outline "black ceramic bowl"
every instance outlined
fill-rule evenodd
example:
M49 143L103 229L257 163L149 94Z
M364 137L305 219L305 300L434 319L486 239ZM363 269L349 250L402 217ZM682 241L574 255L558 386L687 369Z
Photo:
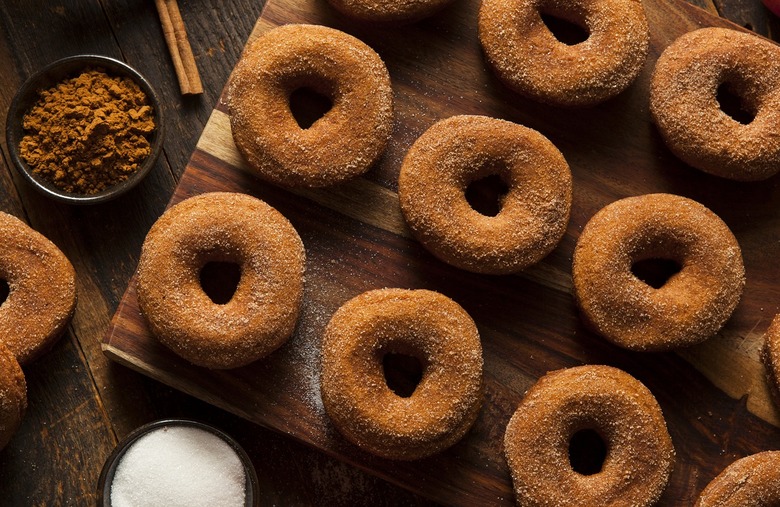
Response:
M6 127L6 139L12 162L17 169L36 189L57 200L72 204L93 204L108 201L128 191L140 182L152 168L162 149L164 128L160 98L143 76L134 69L121 61L108 57L93 55L80 55L61 59L45 67L30 77L21 87L13 99L8 111ZM136 172L127 179L96 194L85 194L66 192L33 174L31 169L19 155L20 143L25 134L22 125L23 117L39 99L39 91L47 89L68 78L76 76L88 68L102 68L109 76L128 77L135 81L147 96L150 103L153 108L156 127L149 139L151 146L151 152Z
M259 484L255 469L249 457L242 447L231 437L219 430L209 425L195 421L184 419L167 419L149 423L138 428L125 437L110 454L105 463L99 478L97 492L97 507L111 507L111 488L117 467L125 453L137 440L153 431L166 427L192 427L207 431L225 441L236 453L243 464L246 480L245 488L246 494L245 507L255 507L259 505Z

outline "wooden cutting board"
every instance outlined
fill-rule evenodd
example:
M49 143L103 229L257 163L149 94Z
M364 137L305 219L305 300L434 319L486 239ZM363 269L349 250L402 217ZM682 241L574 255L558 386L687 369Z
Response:
M512 504L510 477L501 452L505 426L527 388L548 371L583 364L611 364L627 371L650 387L663 409L679 457L662 505L688 504L717 473L736 458L780 445L779 416L770 402L759 357L762 335L780 304L780 190L777 178L757 184L740 184L705 175L682 164L668 152L650 121L647 99L651 71L660 52L680 34L702 26L733 26L678 0L645 0L652 36L649 59L637 82L622 95L596 108L576 111L561 110L527 101L504 89L485 67L475 30L478 1L459 0L434 18L403 28L364 27L340 17L322 0L269 0L252 37L286 23L318 23L344 30L373 46L386 62L393 81L396 109L394 135L385 156L367 175L337 187L315 190L285 190L260 182L247 167L232 142L224 100L214 110L170 203L207 191L242 191L268 201L292 221L307 248L306 294L302 316L292 340L268 358L234 371L210 371L190 365L161 346L149 333L137 305L134 279L130 284L102 344L107 356L169 385L253 421L286 434L420 494L449 505ZM345 441L334 429L323 410L318 388L318 357L321 332L335 309L363 291L384 287L427 288L444 293L462 305L476 320L483 340L486 386L485 404L474 427L462 442L434 457L411 463L397 463L368 456ZM670 192L696 199L723 217L742 245L748 280L741 303L723 331L704 344L674 353L640 354L619 349L582 328L571 293L570 267L573 248L583 226L596 211L617 198L655 192ZM559 147L571 166L575 183L571 222L560 246L538 265L514 276L481 276L454 269L436 260L411 238L400 212L395 190L402 158L413 141L437 120L457 114L480 114L511 120L541 131Z

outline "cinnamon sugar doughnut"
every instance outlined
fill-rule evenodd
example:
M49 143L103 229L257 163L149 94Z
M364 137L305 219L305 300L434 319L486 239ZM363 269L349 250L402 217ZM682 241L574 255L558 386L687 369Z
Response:
M720 473L702 492L694 507L767 507L780 505L780 451L765 451L735 461Z
M363 21L388 23L411 22L428 17L453 1L451 0L328 0L332 6L347 16Z
M77 299L74 267L57 246L16 217L0 212L0 282L7 284L8 294L4 301L0 301L0 340L10 349L20 364L26 365L48 350L63 333L74 313Z
M744 269L739 245L728 227L713 212L693 200L669 194L650 194L616 201L599 211L586 225L578 241L573 258L573 283L575 295L585 321L597 332L613 343L628 349L642 351L664 351L701 342L716 333L731 315L741 296L744 283ZM640 280L632 271L633 264L648 259L667 259L677 263L681 268L658 289Z
M703 28L683 35L668 47L658 59L652 78L650 97L650 108L654 121L666 144L676 156L691 166L714 175L735 180L750 181L765 179L780 171L780 47L753 35L722 28ZM740 99L741 104L754 118L747 125L742 123L723 111L717 97L720 86L724 86Z
M511 473L517 504L527 507L540 506L571 505L615 507L651 505L657 501L665 488L674 465L674 450L661 410L651 392L640 382L625 372L609 366L582 366L548 373L529 390L508 424L504 441L505 453ZM570 453L573 437L583 430L595 431L605 444L606 454L600 471L589 475L581 474L572 467Z
M777 406L780 407L780 314L777 314L773 320L765 335L765 341L761 352L761 356L767 373L767 378L772 395Z
M239 150L261 178L279 185L317 187L335 184L364 173L382 154L392 131L392 93L388 71L381 59L372 49L354 37L335 29L312 25L285 25L267 32L249 44L231 76L227 94L227 102L234 141ZM290 98L293 92L306 87L330 99L333 107L308 128L302 129L290 110Z
M404 159L399 178L398 194L403 215L416 238L437 257L459 268L481 273L501 274L519 271L537 262L554 249L565 232L571 205L572 181L568 164L553 144L536 131L510 122L479 116L457 116L437 122L415 142ZM508 185L508 191L502 199L500 212L495 216L486 216L473 209L465 197L466 188L475 181L495 173Z
M14 355L7 347L0 343L0 450L6 446L20 425L27 406L27 395L25 378L22 370Z
M532 99L558 106L573 107L589 106L605 101L627 88L635 79L645 62L649 45L649 30L642 2L634 0L602 0L565 2L561 0L483 0L479 13L479 38L488 62L502 82L511 89ZM587 39L577 44L569 45L558 40L542 19L542 15L550 15L585 28L588 33Z
M281 214L263 201L244 194L209 193L187 199L168 209L151 228L143 244L137 278L138 303L152 333L166 346L191 363L215 369L233 368L245 365L269 354L286 341L293 331L301 307L305 253L301 240L294 228ZM205 293L200 282L201 268L213 261L234 263L240 266L240 279L232 297L226 304L217 304Z
M472 319L457 303L438 293L426 290L383 289L366 292L345 303L334 315L326 328L322 346L321 394L325 409L336 427L346 438L364 450L386 458L410 460L426 457L449 447L460 439L473 424L481 407L483 387L481 345L477 329ZM401 397L389 388L383 375L383 357L391 352L415 356L423 366L422 378L410 397Z

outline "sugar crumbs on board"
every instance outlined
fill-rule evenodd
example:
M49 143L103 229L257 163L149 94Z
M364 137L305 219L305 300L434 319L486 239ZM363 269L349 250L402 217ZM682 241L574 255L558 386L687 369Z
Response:
M245 505L246 491L246 477L243 465L238 455L227 442L208 431L196 427L178 426L168 426L159 428L133 442L117 466L111 488L111 503L113 507L179 506L194 507L240 507Z

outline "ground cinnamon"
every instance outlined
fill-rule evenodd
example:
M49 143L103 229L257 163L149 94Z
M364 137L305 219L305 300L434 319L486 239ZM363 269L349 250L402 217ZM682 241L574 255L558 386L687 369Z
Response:
M50 182L60 189L69 192L87 194L97 193L126 179L137 170L151 152L149 138L155 127L154 113L145 94L135 82L128 78L110 76L100 69L86 71L49 89L40 91L40 99L24 117L23 124L26 134L20 144L20 155L32 169L35 175Z

